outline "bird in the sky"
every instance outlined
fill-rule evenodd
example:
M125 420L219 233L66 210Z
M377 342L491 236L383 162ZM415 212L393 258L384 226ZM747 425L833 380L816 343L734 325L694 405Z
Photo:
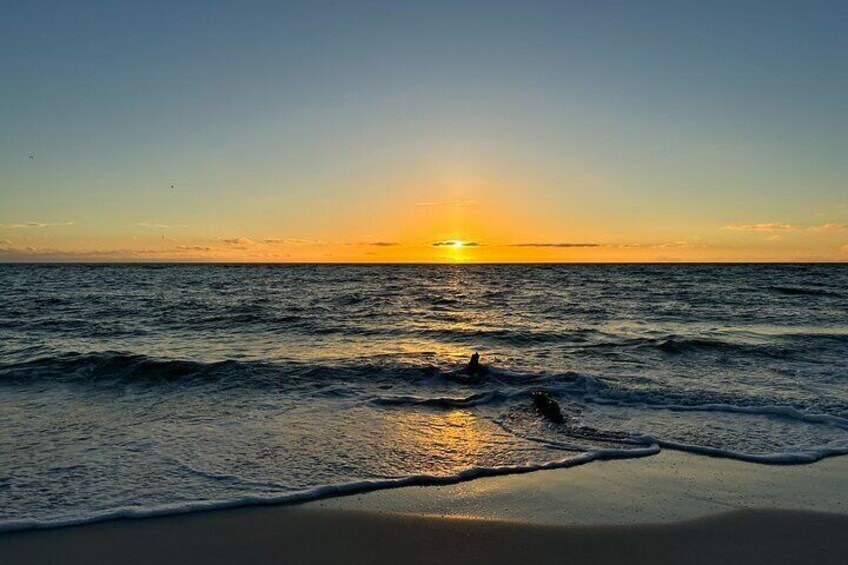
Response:
M174 185L170 185L170 186L173 190L174 186Z
M34 159L34 155L29 155L29 159L32 159L30 160Z

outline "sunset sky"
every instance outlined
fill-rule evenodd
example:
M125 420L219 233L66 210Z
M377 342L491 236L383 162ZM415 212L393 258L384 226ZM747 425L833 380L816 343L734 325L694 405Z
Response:
M334 2L4 2L0 8L0 261L675 261L749 261L848 260L848 2L654 2L348 1Z

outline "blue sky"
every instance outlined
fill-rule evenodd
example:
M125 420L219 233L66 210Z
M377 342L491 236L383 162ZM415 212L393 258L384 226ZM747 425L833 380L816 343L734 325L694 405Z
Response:
M221 239L313 241L314 250L297 244L297 258L350 257L352 244L387 240L411 247L453 237L488 243L481 255L514 242L597 242L621 255L624 249L677 249L673 258L841 258L848 243L848 197L848 16L846 2L394 2L69 2L8 2L0 6L0 235L0 259L94 253L116 257L145 249L151 256L198 258L176 248L209 248L209 258L221 257ZM421 213L421 202L448 202ZM793 230L767 230L780 223Z

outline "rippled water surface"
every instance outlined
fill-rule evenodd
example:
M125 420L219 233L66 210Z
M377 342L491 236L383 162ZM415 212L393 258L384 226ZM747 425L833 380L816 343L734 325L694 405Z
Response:
M598 458L648 456L668 447L768 463L805 463L848 450L848 265L296 266L180 265L0 266L0 528L6 529L264 501L305 499L363 488L456 480L487 474L578 464ZM533 407L532 392L545 391L558 401L566 422L553 424ZM472 379L461 370L466 358L478 350L489 373Z

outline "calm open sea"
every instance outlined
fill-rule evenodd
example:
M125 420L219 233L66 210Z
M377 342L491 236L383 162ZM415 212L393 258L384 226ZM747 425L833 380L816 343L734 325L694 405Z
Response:
M453 481L483 475L580 464L597 458L645 457L670 448L766 463L806 463L848 451L848 265L274 266L208 265L0 265L0 530L261 502L302 500L368 488ZM545 390L558 400L567 421L555 425L535 410L531 393ZM474 350L491 370L482 378L470 378L460 369Z

